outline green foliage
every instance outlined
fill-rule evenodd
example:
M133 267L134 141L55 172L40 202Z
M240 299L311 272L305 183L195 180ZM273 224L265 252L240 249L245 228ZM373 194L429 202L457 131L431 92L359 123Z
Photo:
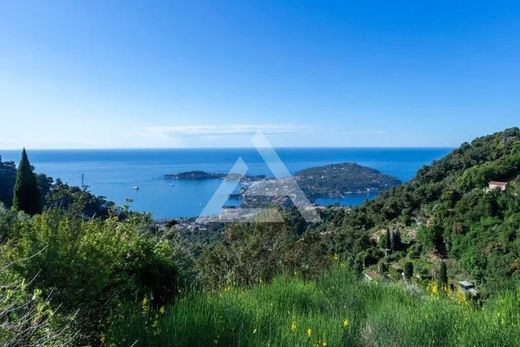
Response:
M14 189L13 198L13 206L16 210L25 212L30 215L41 213L42 207L41 193L38 186L37 180L29 161L25 149L22 152L22 157L18 167Z
M20 217L16 211L12 210L8 210L1 206L0 207L0 246L4 243L12 236L13 232L13 225Z
M397 285L390 285L361 282L348 268L338 264L332 268L331 273L325 273L316 280L306 281L296 277L282 275L267 283L258 284L248 289L237 287L227 287L219 291L192 292L181 298L175 305L165 309L163 313L150 315L146 309L129 312L111 325L106 334L106 342L121 345L154 346L329 346L515 346L520 339L520 309L517 303L520 297L519 290L505 293L486 303L481 310L463 301L459 303L455 297L445 296L418 296Z
M177 272L173 262L172 250L167 242L160 242L147 234L148 226L142 218L131 218L122 222L114 218L103 220L85 220L58 210L53 210L35 217L31 220L17 220L12 224L13 234L7 245L9 251L4 254L8 257L23 257L28 259L21 264L15 264L12 269L27 279L32 279L29 288L41 288L45 296L51 294L50 302L61 307L65 314L74 314L77 310L76 328L82 332L85 340L95 341L96 337L109 315L123 302L138 302L145 297L151 298L153 305L157 307L168 304L177 292Z
M129 211L117 210L113 202L109 202L102 196L97 196L89 192L78 187L70 186L58 179L55 184L53 184L47 196L46 203L48 209L57 208L65 210L69 210L74 213L85 217L108 218L112 212L122 217L127 215Z
M4 203L4 206L9 207L12 205L13 197L13 190L16 179L16 167L14 162L2 162L1 157L0 158L0 203Z
M11 270L13 263L6 264L4 259L0 259L0 345L5 346L61 346L70 344L74 341L75 335L71 328L72 317L64 317L54 309L47 298L43 296L43 291L37 288L30 290L27 281ZM0 246L1 251L4 246Z
M230 225L224 235L223 241L204 254L199 262L200 274L202 282L209 287L220 287L230 285L248 285L270 280L276 275L283 271L297 272L305 276L315 275L322 271L330 260L318 234L314 232L309 232L299 237L296 230L283 223L256 223L246 225L242 224Z
M470 276L487 295L501 290L514 288L520 276L520 231L520 131L517 127L488 136L479 138L463 145L444 158L420 170L413 180L391 191L382 193L380 197L363 205L338 218L334 212L328 215L324 226L320 226L320 230L334 230L334 235L330 236L331 249L348 259L353 266L358 266L359 253L374 246L361 241L365 236L377 233L381 230L409 230L413 236L398 247L396 242L388 247L388 236L381 238L381 247L391 249L411 247L408 252L411 257L440 257L455 261L462 276ZM490 180L504 180L510 182L505 192L497 190L488 191L487 187Z

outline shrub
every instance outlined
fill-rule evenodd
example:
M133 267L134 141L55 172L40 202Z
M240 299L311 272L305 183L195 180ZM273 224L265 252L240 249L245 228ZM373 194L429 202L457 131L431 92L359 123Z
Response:
M112 310L122 302L138 302L149 296L156 307L166 305L176 293L176 273L171 249L166 242L159 242L149 235L143 233L146 227L139 219L131 219L121 222L113 218L105 220L83 220L60 211L53 210L37 216L32 220L21 221L14 225L18 238L11 240L11 255L21 256L28 259L24 262L12 267L26 279L32 279L29 289L42 288L44 295L52 294L50 302L60 306L64 312L71 314L79 310L76 321L77 325L91 343L96 341L98 333Z

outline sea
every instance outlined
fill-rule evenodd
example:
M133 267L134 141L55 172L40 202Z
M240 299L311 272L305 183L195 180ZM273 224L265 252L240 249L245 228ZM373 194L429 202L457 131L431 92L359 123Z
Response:
M28 150L29 159L37 172L62 180L70 185L80 186L83 182L92 193L103 196L118 204L128 204L132 210L151 213L155 219L162 219L200 216L204 210L206 215L218 215L222 208L218 206L208 209L204 208L221 184L230 185L237 191L236 182L217 179L192 181L188 180L166 180L163 175L198 170L214 173L229 173L234 163L240 158L244 161L248 168L247 175L265 175L269 177L274 175L255 148L208 148L206 149L114 149L92 150ZM336 163L353 162L376 169L385 174L391 175L405 182L414 177L419 169L448 154L452 149L448 148L279 148L275 151L290 173L294 174L302 169ZM331 205L356 206L369 199L375 198L378 193L373 192L368 194L348 194L341 198L321 198L313 202L321 205ZM0 150L0 155L3 161L20 161L20 151ZM239 204L238 200L228 199L226 206L235 206Z

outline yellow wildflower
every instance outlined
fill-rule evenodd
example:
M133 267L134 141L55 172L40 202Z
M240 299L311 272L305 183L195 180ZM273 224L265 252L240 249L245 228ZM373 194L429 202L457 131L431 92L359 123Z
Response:
M349 325L350 325L350 321L347 319L346 318L343 322L343 327L344 329L348 329Z
M439 295L439 286L437 282L435 281L431 281L428 286L428 292L429 292L431 296L436 297L440 296Z
M253 334L256 334L257 330L257 329L256 327L253 331Z
M165 313L165 309L164 306L162 306L159 311L162 315L163 314Z
M327 347L327 343L325 340L322 344L323 347Z
M310 337L312 336L312 329L310 328L308 328L306 332L307 332L307 336Z
M296 332L297 328L297 326L296 322L293 322L291 325L291 330L292 332Z
M458 290L455 295L455 297L456 301L460 304L465 304L467 303L467 299L465 293L460 290Z

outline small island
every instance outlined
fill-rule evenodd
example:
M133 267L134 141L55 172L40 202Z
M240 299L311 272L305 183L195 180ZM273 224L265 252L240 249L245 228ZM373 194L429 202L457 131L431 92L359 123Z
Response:
M222 179L227 175L223 174L214 173L210 173L203 171L189 171L187 172L183 172L175 174L168 174L164 175L165 180L166 179L170 179L189 180L197 180L218 179Z
M242 181L249 182L262 180L267 177L264 175L259 175L251 176L247 175L243 176L237 173L230 173L226 174L220 173L210 173L203 171L190 171L174 174L168 174L164 175L164 178L170 180L170 179L185 180L202 180L219 179L223 179L233 181Z

